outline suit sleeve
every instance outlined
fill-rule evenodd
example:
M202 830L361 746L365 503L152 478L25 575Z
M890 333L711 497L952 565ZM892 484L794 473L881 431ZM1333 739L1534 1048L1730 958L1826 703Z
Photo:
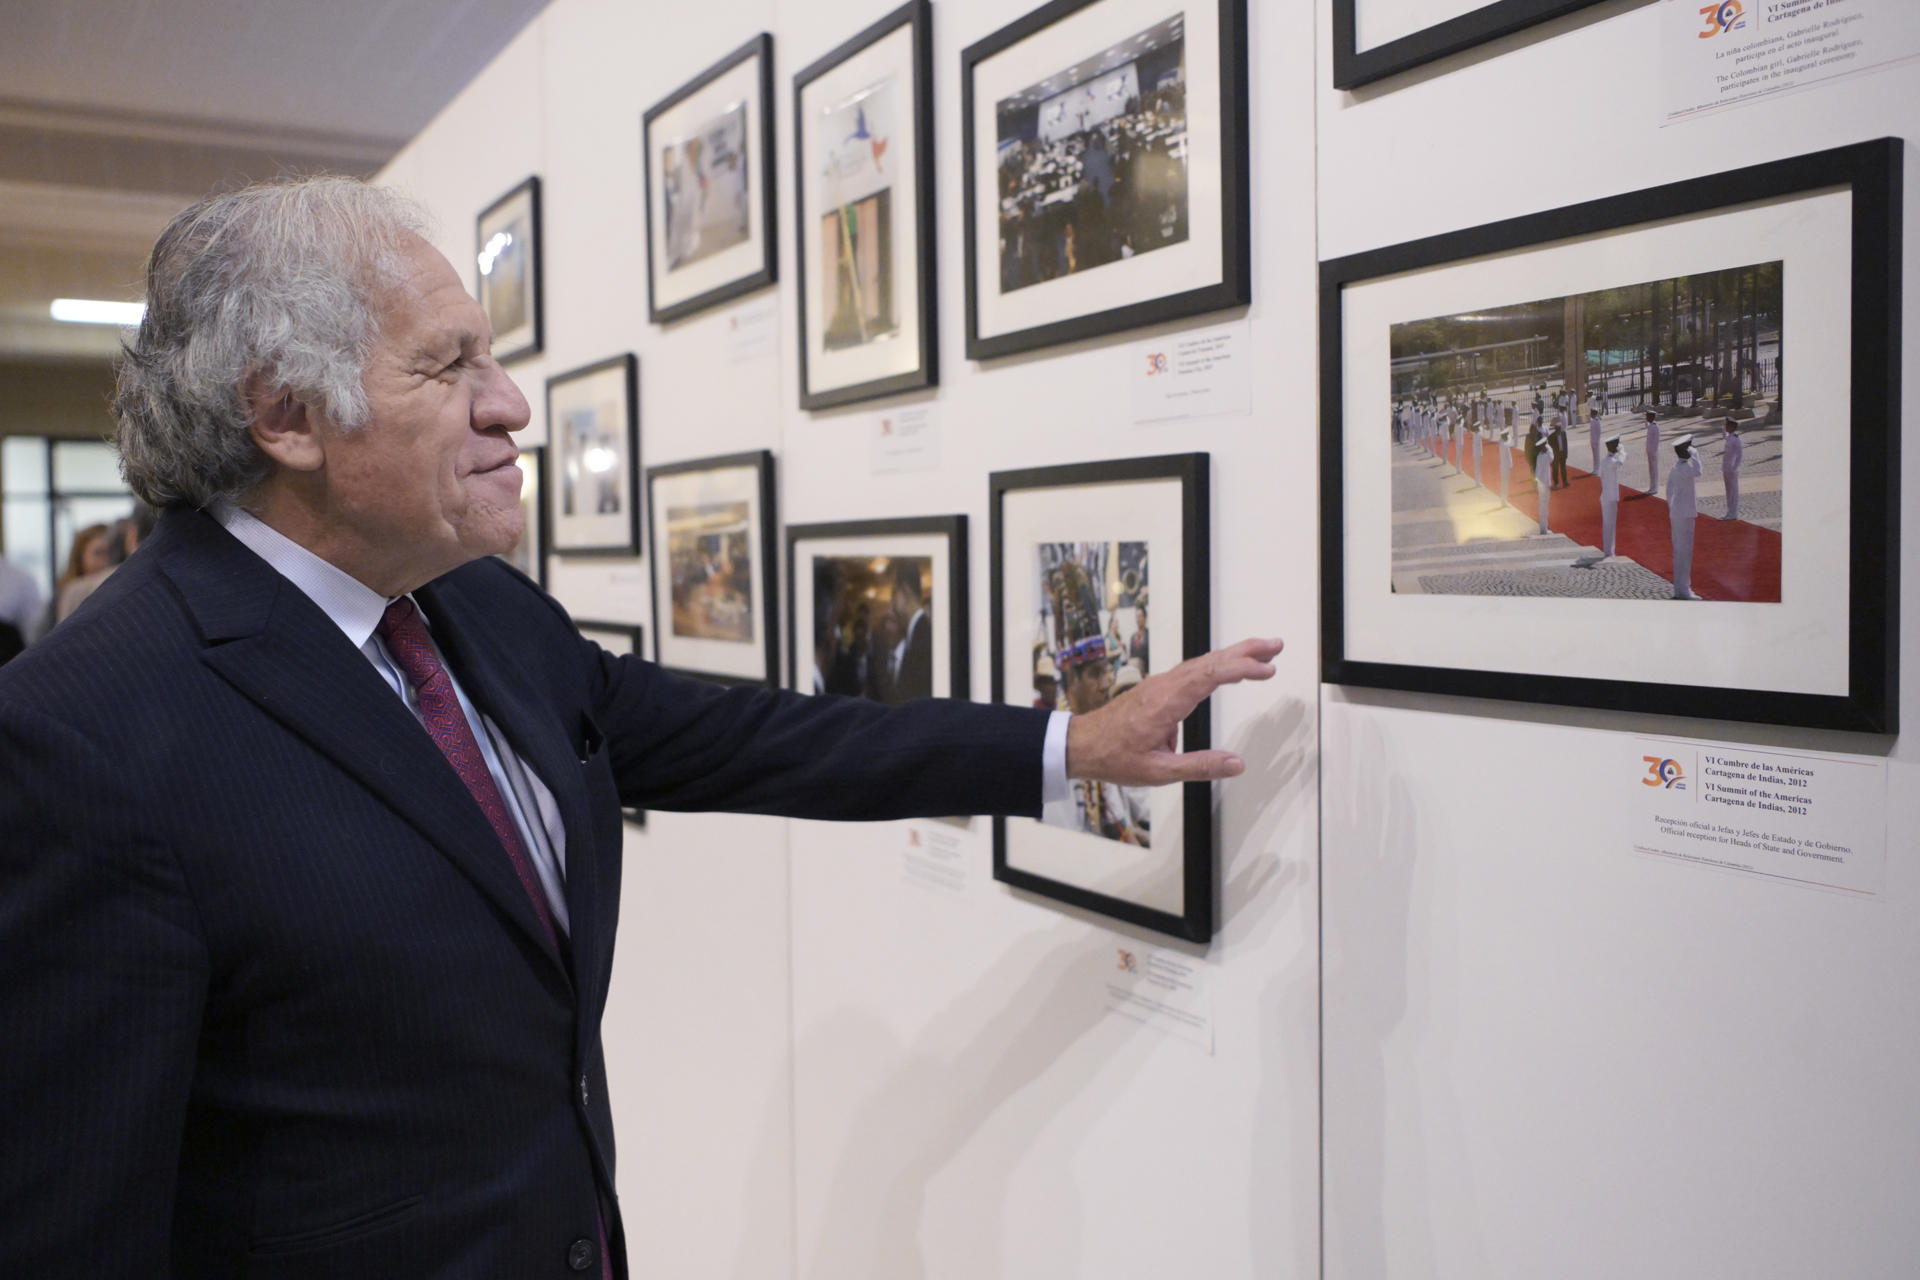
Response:
M0 705L0 1026L10 1029L10 1047L0 1055L0 1099L4 1099L6 1137L0 1149L0 1276L149 1277L170 1274L169 1236L180 1144L206 984L206 951L176 860L142 833L141 817L110 755L68 727L41 713Z
M987 814L1040 814L1044 742L1049 715L1045 710L926 698L891 708L863 698L806 695L757 687L723 687L675 675L642 660L601 654L595 667L595 704L624 803L667 810L724 810L832 820L881 820L905 817Z

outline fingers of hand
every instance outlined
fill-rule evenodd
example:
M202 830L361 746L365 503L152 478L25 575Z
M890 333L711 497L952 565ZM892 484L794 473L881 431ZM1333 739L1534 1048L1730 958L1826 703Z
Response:
M1239 776L1245 769L1244 761L1232 752L1215 749L1161 757L1167 774L1163 782L1211 781Z

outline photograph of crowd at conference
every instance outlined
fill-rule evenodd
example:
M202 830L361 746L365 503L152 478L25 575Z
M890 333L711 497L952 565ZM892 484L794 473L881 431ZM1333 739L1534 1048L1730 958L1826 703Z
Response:
M1000 222L1000 289L1007 293L1183 242L1189 237L1184 14L1176 14L996 104Z
M1392 590L1397 593L1779 602L1783 527L1783 263L1772 261L1392 325ZM1823 444L1845 450L1844 437Z

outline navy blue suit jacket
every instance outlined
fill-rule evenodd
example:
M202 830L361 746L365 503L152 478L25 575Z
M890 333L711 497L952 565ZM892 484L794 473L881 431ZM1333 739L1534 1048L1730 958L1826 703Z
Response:
M498 560L473 562L416 592L462 685L553 793L565 826L571 939L563 955L545 936L493 830L430 738L363 657L311 601L202 513L178 509L75 617L0 672L0 1023L9 1044L0 1061L0 1275L28 1277L568 1277L604 1206L617 1260L621 1250L600 1020L612 965L624 804L664 810L722 809L832 819L968 812L1038 813L1044 712L932 700L904 707L692 682L586 643L556 603Z

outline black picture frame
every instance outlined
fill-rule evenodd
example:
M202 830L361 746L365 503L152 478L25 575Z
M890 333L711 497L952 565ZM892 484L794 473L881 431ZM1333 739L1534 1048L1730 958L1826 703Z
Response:
M772 284L777 280L777 223L772 36L763 31L647 109L642 118L642 162L646 214L649 319L656 324L671 323ZM743 210L757 212L758 228L748 227L747 244L758 238L760 252L745 270L687 293L664 299L667 267L662 261L664 240L656 244L656 228L665 237L672 229L664 211L656 220L655 193L664 201L670 189L662 173L656 174L656 130L666 131L676 124L703 123L677 120L674 112L704 89L747 62L756 64L751 79L758 101L744 106L757 131L758 155L748 155L741 166L749 181L758 180L759 191L747 190Z
M521 504L524 516L522 536L515 547L500 557L524 573L544 590L548 584L546 557L549 539L545 490L546 446L528 446L521 449L519 463L523 476Z
M826 409L933 386L938 384L937 295L932 77L932 7L928 0L909 0L798 73L793 81L795 235L794 278L798 293L800 404L804 410ZM910 32L909 70L911 115L906 134L913 140L912 173L901 175L892 187L911 191L914 199L913 246L905 252L883 251L883 269L891 280L894 264L903 259L913 265L913 301L901 310L915 321L915 363L911 368L815 389L813 381L828 357L812 359L813 326L825 320L809 307L807 262L814 229L827 214L809 207L807 92L822 78L904 28ZM891 235L901 229L889 223Z
M1178 486L1176 510L1141 519L1177 523L1179 575L1171 596L1178 604L1179 653L1162 655L1154 669L1163 670L1211 649L1210 457L1205 453L1187 453L992 473L989 479L991 663L990 699L1020 703L1033 689L1012 697L1008 638L1016 621L1025 636L1026 619L1010 614L1010 608L1031 612L1031 603L1008 601L1009 590L1038 584L1038 577L1015 576L1009 538L1020 538L1024 551L1032 513L1008 513L1009 503L1029 493L1046 493L1053 499L1072 490L1095 502L1098 488L1111 486L1121 493L1141 482L1174 481ZM1180 860L1162 876L1179 887L1179 910L1168 910L1027 869L1011 845L1037 830L1060 836L1068 834L1030 819L994 818L993 877L1011 886L1163 933L1197 942L1209 941L1214 927L1215 834L1210 783L1179 783ZM1182 749L1203 750L1211 746L1210 704L1204 700L1182 725ZM1083 827L1067 838L1102 839ZM1101 621L1102 635L1118 621L1111 616ZM1149 554L1155 564L1169 559L1163 552ZM1099 860L1086 859L1091 875ZM1164 584L1164 572L1152 581ZM1137 486L1126 496L1138 498Z
M541 180L533 174L487 206L476 218L474 295L493 324L494 358L503 365L544 351L544 288ZM489 247L494 236L509 231L517 224L530 229L530 242L523 253L513 255L519 298L523 300L525 320L519 324L503 323L511 318L500 313L505 309L523 311L510 300L512 295L494 287L491 266L511 244Z
M1903 143L1884 138L1538 213L1323 262L1320 269L1321 403L1322 680L1326 683L1603 709L1885 734L1897 732L1898 682L1900 354ZM1636 227L1654 234L1682 219L1738 214L1789 198L1815 198L1840 188L1850 193L1850 352L1840 361L1849 386L1851 430L1843 473L1850 496L1843 566L1823 562L1808 576L1847 582L1845 694L1824 694L1754 686L1751 677L1720 685L1362 660L1353 654L1356 642L1379 646L1380 624L1350 635L1347 574L1350 482L1344 465L1348 438L1344 304L1347 291L1368 282L1451 264L1482 266L1499 254L1600 240L1616 255ZM1357 422L1356 430L1385 432L1386 423ZM1652 600L1619 603L1665 609ZM1748 640L1769 652L1783 647Z
M646 470L649 508L648 541L655 626L655 661L664 668L718 683L774 687L778 684L779 627L779 544L774 461L771 451L759 450L658 465ZM745 616L758 628L759 637L720 637L723 642L737 640L753 648L729 668L713 662L703 665L687 654L715 636L680 636L674 601L675 558L672 552L670 523L675 511L670 498L663 498L662 490L687 477L750 471L750 476L736 476L718 496L749 505L743 547L758 559L759 596L744 603Z
M1333 82L1335 89L1354 89L1597 4L1600 0L1492 0L1468 12L1364 51L1358 49L1358 10L1367 0L1332 0Z
M599 644L610 652L644 657L644 627L635 624L575 618L575 626L582 636ZM622 817L628 824L644 829L647 824L645 809L634 807L622 807ZM614 640L614 645L607 645L606 640Z
M1111 0L1053 0L972 45L962 52L963 236L965 256L966 354L969 359L984 360L1245 305L1251 302L1251 222L1249 196L1247 24L1245 0L1215 0L1194 6L1216 15L1218 36L1213 49L1219 84L1218 102L1185 99L1185 79L1180 84L1183 117L1190 121L1203 102L1217 110L1220 177L1217 280L1190 287L1183 284L1166 291L1136 278L1139 263L1152 262L1155 252L1140 252L1086 268L1085 272L1120 270L1135 283L1108 276L1102 298L1087 309L1055 319L1009 320L1009 327L986 332L982 316L982 265L995 263L992 289L1008 298L1082 275L1080 270L1000 290L1000 226L982 228L977 204L982 158L998 155L998 140L976 138L976 81L983 65L1088 8ZM1118 47L1137 33L1123 22L1075 59ZM1187 189L1176 216L1186 245L1203 243L1186 224L1192 188ZM1192 147L1193 130L1189 124L1185 145ZM1029 86L1034 91L1052 84L1049 80ZM1024 301L1010 306L1047 308Z
M788 525L785 536L788 591L788 688L808 692L812 681L802 681L800 670L801 657L812 649L803 641L799 629L801 593L810 589L810 577L796 559L799 547L806 543L841 543L847 556L873 555L877 541L892 538L943 539L946 561L946 590L942 594L937 579L931 585L944 620L936 613L934 625L945 630L948 659L943 673L936 662L929 696L963 699L970 697L970 637L967 517L963 514Z
M543 530L548 551L562 555L639 555L642 512L640 477L640 443L637 357L628 351L548 378L546 384L549 442L547 450L548 473L543 477L548 517ZM591 515L566 511L570 471L577 483L585 483L578 473L586 461L575 453L584 446L572 439L571 428L563 419L563 402L577 394L590 394L594 385L621 397L612 434L624 456L614 459L609 469L616 479L615 499L624 498L625 511L598 511Z

